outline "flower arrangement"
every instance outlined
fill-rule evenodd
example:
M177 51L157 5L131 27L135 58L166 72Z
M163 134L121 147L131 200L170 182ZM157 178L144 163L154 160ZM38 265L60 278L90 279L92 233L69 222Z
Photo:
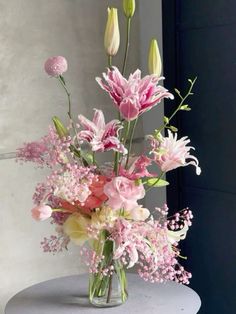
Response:
M180 104L170 117L164 117L163 125L146 138L151 149L138 157L133 154L132 143L138 118L166 98L173 99L173 95L159 83L164 79L161 75L162 64L157 42L154 38L150 44L148 65L149 75L141 77L141 71L137 70L126 78L125 74L128 55L129 39L131 21L135 12L135 0L124 0L123 4L127 25L127 40L123 67L121 71L111 63L119 48L120 40L117 9L109 8L104 43L108 59L108 69L102 76L96 79L99 85L110 97L118 113L116 119L106 122L102 111L95 108L92 121L80 114L77 119L72 118L71 105L71 97L63 74L67 71L68 66L65 58L61 56L49 58L45 64L45 70L48 75L57 79L65 90L69 104L68 115L70 124L66 128L58 117L53 117L53 125L49 127L48 134L38 141L24 144L17 152L17 160L21 162L33 162L40 167L47 167L52 170L43 183L38 183L33 198L35 206L32 210L32 217L40 222L50 218L57 234L43 240L41 244L44 252L56 253L68 248L69 241L81 247L81 255L90 272L89 297L93 304L98 306L122 304L127 298L127 284L125 270L135 266L140 277L151 282L164 282L170 279L180 283L188 284L191 276L177 260L181 257L178 243L185 238L193 217L192 212L187 208L168 218L168 205L150 210L139 204L149 190L169 185L164 179L165 173L179 167L194 165L198 176L201 171L197 159L189 151L194 148L188 145L190 141L187 137L177 138L177 129L169 123L178 111L189 111L190 107L184 103L191 94L195 80L189 80L190 86L188 92L184 96L176 89L177 95L180 99ZM96 157L99 152L114 151L114 162L99 164ZM156 165L156 173L151 173L147 168L152 165ZM116 293L113 293L116 278L118 284ZM167 129L167 135L162 133Z

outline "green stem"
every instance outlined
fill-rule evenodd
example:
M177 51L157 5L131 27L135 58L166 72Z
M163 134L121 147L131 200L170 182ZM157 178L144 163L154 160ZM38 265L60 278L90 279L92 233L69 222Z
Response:
M71 108L71 98L70 93L67 88L65 84L64 78L60 75L58 78L58 79L65 91L67 95L68 99L69 106L68 111L68 115L70 119L72 119Z
M181 107L184 103L187 98L191 95L192 95L192 90L195 83L197 79L197 77L192 81L190 81L190 87L187 93L184 97L178 92L179 98L180 96L181 101L178 107L177 108L168 119L168 122L164 123L164 124L157 132L157 134L161 133L167 126L169 123L180 109Z
M138 118L137 118L134 123L132 127L131 134L129 142L128 152L126 162L125 168L127 169L129 161L130 154L131 152L133 139L135 131L136 126L138 121Z
M122 70L122 75L126 74L125 73L127 62L129 49L130 39L130 32L131 22L131 18L127 18L126 38L126 42L125 53ZM114 171L116 176L118 175L119 171L119 165L120 153L118 152L115 153L114 167ZM111 66L111 60L109 57L108 62L110 68ZM118 115L118 119L121 120L121 116L119 111Z
M108 290L107 298L106 302L107 304L110 303L111 299L112 287L112 283L113 275L110 275L109 279L109 283Z
M93 152L92 155L92 159L93 165L96 165L95 152Z
M123 65L122 70L122 75L125 75L125 73L127 62L129 49L130 41L130 36L131 22L131 18L129 17L127 18L126 35L126 42L125 53Z
M123 142L124 147L126 145L126 141L127 141L130 130L130 124L131 124L129 120L128 122L126 122L124 135Z
M112 56L110 55L108 55L108 65L110 69L112 66Z
M63 77L63 76L59 75L61 76L58 76L58 79L60 83L64 89L67 95L68 99L68 103L69 105L67 114L68 114L71 124L72 122L72 126L76 139L76 143L79 147L79 145L77 137L77 132L72 118L71 107L71 98L70 93L65 83L65 81Z
M114 168L115 175L118 176L119 170L119 159L120 155L119 152L115 152Z

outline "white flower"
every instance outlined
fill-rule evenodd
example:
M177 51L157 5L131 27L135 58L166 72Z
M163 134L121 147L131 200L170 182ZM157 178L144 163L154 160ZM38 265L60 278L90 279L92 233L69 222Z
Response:
M192 165L196 167L196 174L199 175L201 174L201 169L199 165L198 159L194 156L190 154L190 150L195 148L190 146L186 146L191 142L187 137L183 137L177 140L177 134L172 135L174 134L168 129L168 137L161 137L157 139L151 136L148 138L151 140L151 144L153 148L151 153L154 154L155 163L156 162L163 172L167 172L176 168L185 166Z
M167 236L170 243L173 244L180 241L180 240L184 240L186 237L187 232L189 228L187 224L185 224L185 225L181 230L175 231L168 230L167 232Z

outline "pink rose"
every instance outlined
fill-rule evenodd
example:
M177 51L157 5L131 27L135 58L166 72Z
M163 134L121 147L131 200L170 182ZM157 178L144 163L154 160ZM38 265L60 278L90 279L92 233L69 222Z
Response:
M50 57L45 63L44 68L46 72L49 76L56 77L63 74L63 73L67 71L68 66L67 61L64 57L60 56L53 56L55 57Z
M32 216L35 220L39 221L43 221L51 217L53 211L52 210L50 206L46 205L42 205L35 207L31 210Z
M143 186L144 185L136 185L134 181L130 180L125 177L116 177L114 178L104 186L104 192L108 197L108 199L107 204L113 208L114 209L119 209L123 208L128 210L132 210L134 208L138 207L138 205L137 200L142 199L145 195L145 190Z

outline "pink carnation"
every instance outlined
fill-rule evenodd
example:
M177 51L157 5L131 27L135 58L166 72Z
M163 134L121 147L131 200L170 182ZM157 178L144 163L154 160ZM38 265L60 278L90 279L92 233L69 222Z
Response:
M50 206L46 205L42 205L35 207L31 210L32 216L35 220L39 221L43 221L51 217L52 213L52 210Z
M145 195L145 190L142 184L136 186L135 182L128 179L120 176L121 177L116 177L111 180L113 181L111 181L104 186L104 192L108 197L108 199L107 204L113 208L114 210L123 208L129 210L131 210L139 206L138 205L137 200L142 199Z
M160 103L163 98L169 98L173 99L173 95L166 90L163 86L158 85L160 80L164 78L156 75L148 75L141 79L141 71L137 70L132 74L130 75L128 80L124 77L123 77L118 68L114 67L112 69L108 69L107 73L103 73L103 78L98 78L96 79L102 89L109 93L114 102L124 119L131 121L135 119L143 113L149 110L157 104Z
M65 72L67 71L68 67L67 60L62 56L53 56L55 57L50 57L45 63L44 68L46 72L49 76L56 77L61 75Z

